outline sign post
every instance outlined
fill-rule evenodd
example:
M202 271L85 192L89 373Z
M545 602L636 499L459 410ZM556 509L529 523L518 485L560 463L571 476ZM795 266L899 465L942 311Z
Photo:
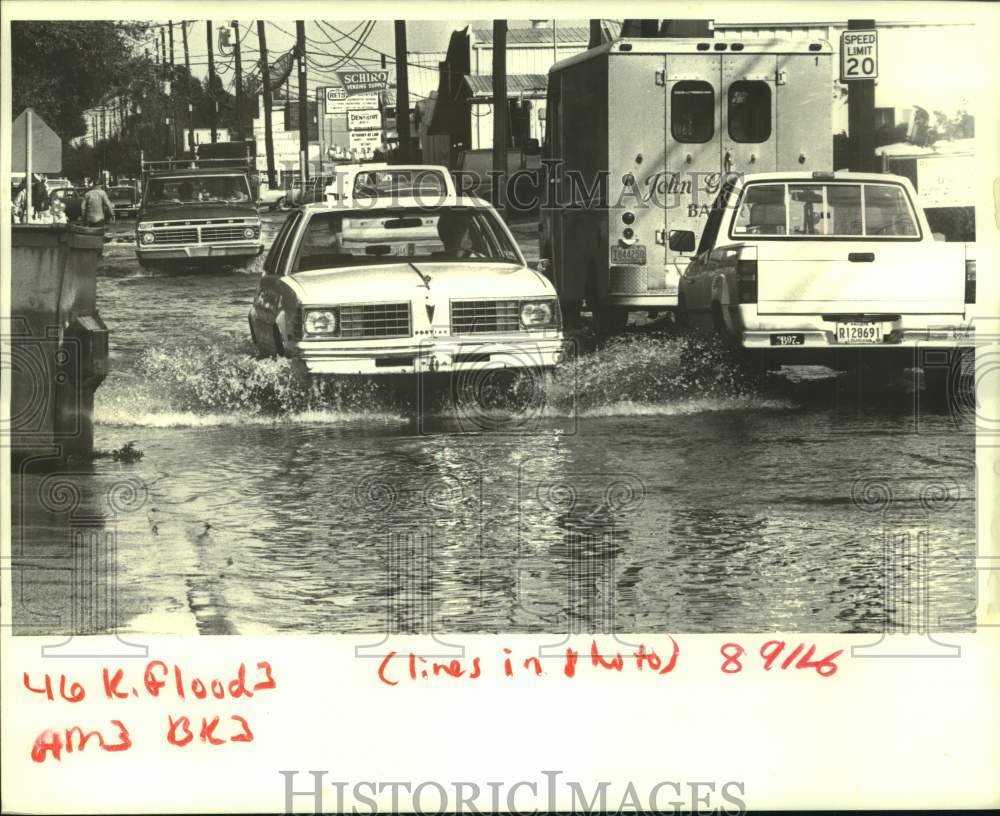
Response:
M878 75L878 40L874 20L848 20L847 30L841 33L840 48L840 80L848 85L848 95L849 170L862 172L876 172L877 168L874 150L875 134L875 79Z
M26 108L13 122L11 130L11 172L25 171L26 219L29 223L33 220L32 215L33 193L33 173L56 173L62 171L62 139L30 108Z

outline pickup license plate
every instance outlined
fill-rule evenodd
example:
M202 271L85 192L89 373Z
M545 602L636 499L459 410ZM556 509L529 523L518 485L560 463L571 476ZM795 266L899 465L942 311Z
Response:
M770 334L770 344L773 346L800 346L804 345L804 334L798 333L787 333L783 334Z
M882 323L838 322L836 326L836 336L838 344L881 344L883 340Z
M634 265L643 266L647 264L646 245L638 244L630 246L613 245L611 248L611 264Z

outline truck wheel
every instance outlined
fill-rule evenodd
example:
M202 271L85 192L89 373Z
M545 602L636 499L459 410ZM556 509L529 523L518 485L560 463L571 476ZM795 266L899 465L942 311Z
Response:
M627 324L628 316L627 309L606 305L601 302L597 292L596 271L592 268L588 276L587 297L587 304L591 312L595 334L600 338L607 338L621 333Z
M628 321L628 309L617 307L600 305L592 311L595 323L595 329L597 334L602 337L609 337L620 334L624 331Z
M273 340L276 356L281 357L285 357L285 351L281 337L280 330L276 324L273 328Z
M578 301L560 301L560 309L563 328L571 330L579 327L581 322L581 303Z
M723 345L727 348L733 350L741 347L738 340L732 336L725 326L721 305L717 301L712 303L711 309L712 321L715 332Z

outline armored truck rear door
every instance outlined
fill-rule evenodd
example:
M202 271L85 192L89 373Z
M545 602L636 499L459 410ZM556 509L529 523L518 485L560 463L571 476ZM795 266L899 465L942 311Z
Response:
M723 126L723 169L736 174L771 172L777 170L777 136L775 83L778 56L766 53L736 54L727 53L722 56L722 83L724 95L721 107Z
M662 228L662 210L649 197L650 185L654 185L663 177L665 145L654 123L664 121L664 103L662 83L664 64L663 54L615 54L609 76L608 94L612 101L609 114L608 200L611 207L608 220L609 264L611 268L610 291L617 294L645 294L649 284L648 274L656 275L662 260L656 238Z
M664 211L663 231L661 235L663 258L670 276L682 272L692 254L680 255L670 250L668 237L671 230L690 230L700 237L710 207L718 191L721 157L720 79L721 69L721 56L710 54L668 54L666 58L665 90L665 124L664 143L666 147L665 172L653 198Z
M833 171L832 144L831 81L831 57L829 53L778 54L778 72L775 87L776 96L775 111L777 146L777 167L779 171L794 170Z

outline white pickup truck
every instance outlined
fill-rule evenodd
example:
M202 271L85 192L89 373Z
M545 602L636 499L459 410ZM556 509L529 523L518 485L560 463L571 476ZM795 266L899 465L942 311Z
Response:
M975 261L967 257L966 245L935 240L910 182L901 176L839 172L831 173L763 173L731 178L719 193L694 256L680 280L678 309L681 320L719 334L728 343L770 362L837 364L853 352L902 351L914 356L916 348L951 349L973 346L972 313L976 294ZM694 246L692 233L672 233L669 240L679 246Z

